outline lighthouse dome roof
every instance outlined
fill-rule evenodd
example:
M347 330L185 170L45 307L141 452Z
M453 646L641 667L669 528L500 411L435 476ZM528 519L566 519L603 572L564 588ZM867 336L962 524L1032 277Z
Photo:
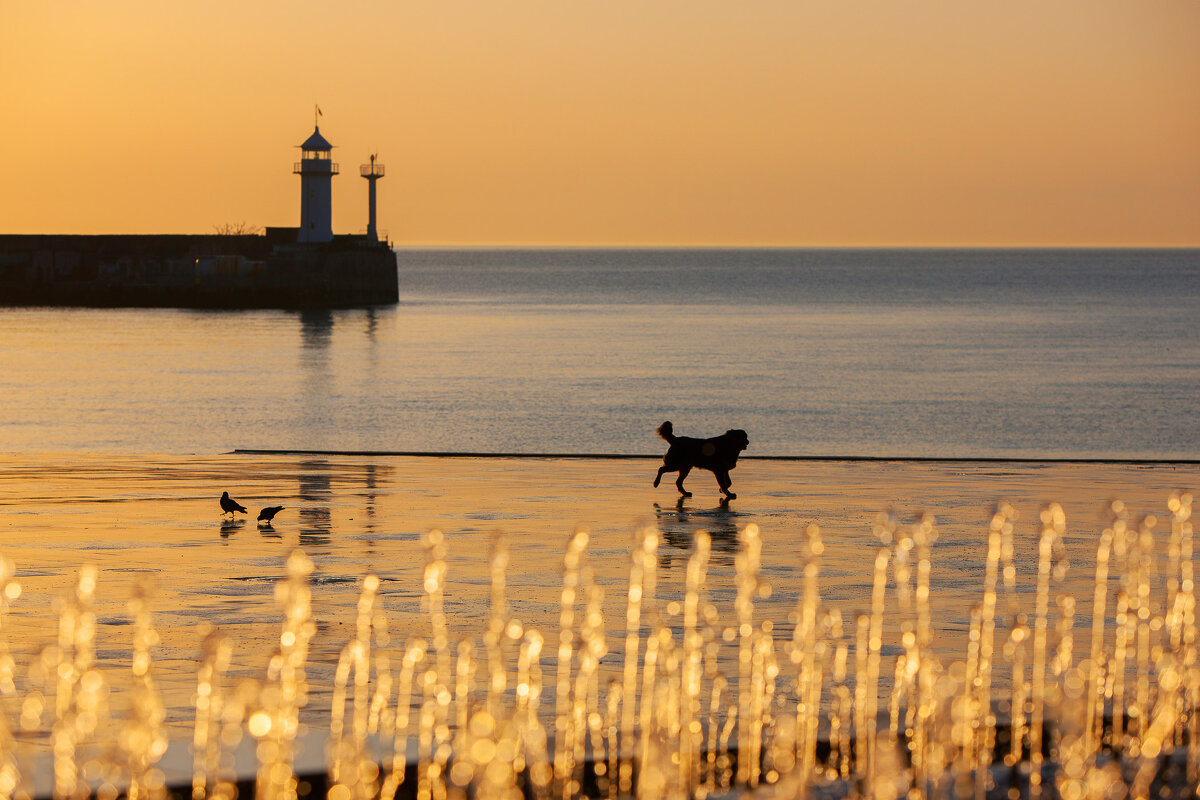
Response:
M298 147L307 151L311 150L316 151L330 151L333 147L321 134L319 130L319 126L316 126L313 133Z

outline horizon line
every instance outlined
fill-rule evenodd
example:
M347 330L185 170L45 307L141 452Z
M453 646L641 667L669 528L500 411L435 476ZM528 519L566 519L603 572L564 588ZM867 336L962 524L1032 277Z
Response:
M392 250L403 250L1193 250L1200 249L1200 242L1188 244L1015 244L783 244L638 244L621 244L495 243L473 244L443 243L393 243Z
M973 243L802 243L642 242L605 243L593 242L400 242L380 239L391 244L392 250L704 250L1015 250L1187 250L1200 249L1200 239L1194 242L1142 243L1050 243L1032 242L1010 243L981 242ZM69 236L88 237L111 236L201 236L214 237L228 235L209 231L187 233L175 232L106 232L102 233L50 232L26 233L0 232L0 237ZM265 229L279 226L259 226L261 233L241 234L248 236L265 235ZM334 236L360 236L365 234L349 233Z

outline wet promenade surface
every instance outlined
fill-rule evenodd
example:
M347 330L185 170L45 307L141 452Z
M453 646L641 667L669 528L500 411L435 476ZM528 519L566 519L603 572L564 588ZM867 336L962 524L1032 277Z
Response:
M1039 507L1052 500L1065 508L1070 569L1064 589L1081 599L1078 625L1087 626L1082 600L1090 596L1096 539L1107 522L1106 500L1124 499L1134 519L1149 512L1164 517L1169 491L1200 487L1200 466L946 462L743 461L732 475L739 497L723 508L712 475L696 472L687 481L695 496L678 503L673 484L650 487L658 462L650 459L460 458L358 456L224 455L208 457L143 457L17 456L0 459L0 554L14 563L22 588L0 630L16 662L18 690L27 685L28 664L54 641L61 600L72 592L83 564L96 565L97 656L110 682L112 713L123 714L133 627L126 607L135 583L149 580L161 643L154 650L156 677L173 735L182 737L189 726L199 644L205 632L217 627L236 643L232 676L261 678L278 641L282 616L273 596L289 553L300 547L314 562L313 609L318 628L311 654L310 718L318 723L327 708L337 654L353 634L354 615L363 576L371 572L381 578L380 599L395 646L430 632L422 607L423 535L433 527L445 531L448 548L445 597L452 642L482 635L488 614L489 552L494 532L503 532L511 552L507 600L523 625L557 637L562 558L568 536L581 524L592 533L587 559L604 594L609 651L601 669L620 671L631 536L641 523L660 528L658 595L665 601L681 599L694 531L707 530L714 545L706 588L726 624L731 626L738 530L752 522L761 528L764 579L772 588L755 613L774 622L776 638L788 638L801 585L803 533L810 522L820 525L826 547L821 563L822 600L848 617L869 608L872 563L879 544L871 526L880 510L892 508L903 523L926 511L936 515L938 536L932 559L932 601L939 653L947 662L962 658L970 606L980 600L987 524L995 501L1006 498L1019 511L1016 560L1022 591L1033 592ZM223 519L217 502L224 490L248 507L250 515ZM284 504L272 527L255 526L259 507ZM885 631L884 656L895 651L896 631ZM736 672L736 647L721 659ZM545 670L553 672L553 648L546 648Z

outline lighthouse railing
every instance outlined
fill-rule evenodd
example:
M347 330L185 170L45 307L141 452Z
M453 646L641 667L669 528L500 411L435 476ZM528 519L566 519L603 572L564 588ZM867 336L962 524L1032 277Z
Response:
M293 172L297 174L304 173L320 173L339 174L339 164L331 161L311 159L298 162L294 162L294 167Z

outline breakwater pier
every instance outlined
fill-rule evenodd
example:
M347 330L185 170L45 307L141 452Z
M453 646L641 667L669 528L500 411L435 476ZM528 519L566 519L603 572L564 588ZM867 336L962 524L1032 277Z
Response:
M332 227L331 181L340 169L331 159L333 147L314 124L314 132L300 145L301 157L292 170L302 179L299 227L269 227L249 233L193 235L0 235L0 306L178 307L183 308L341 308L393 304L398 301L398 280L395 255L385 235L381 238L376 228L376 182L386 174L373 153L360 175L369 181L367 233L335 236Z
M333 308L396 303L398 290L395 254L387 243L358 235L335 236L323 243L297 243L295 228L270 228L260 235L0 235L0 305L121 306L210 308Z

